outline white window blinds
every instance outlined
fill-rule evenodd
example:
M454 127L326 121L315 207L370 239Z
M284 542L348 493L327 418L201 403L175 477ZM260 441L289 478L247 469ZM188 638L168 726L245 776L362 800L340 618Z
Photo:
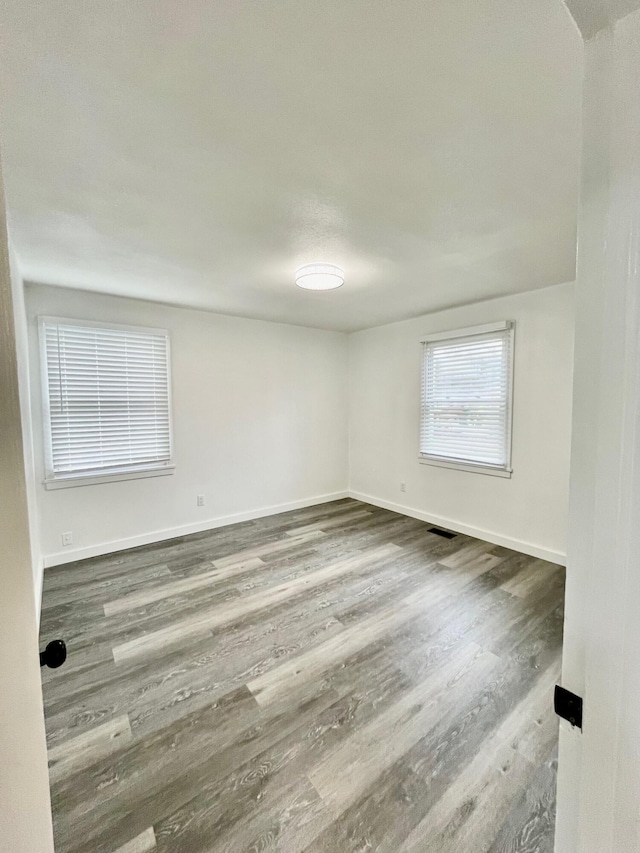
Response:
M510 471L511 402L512 384L513 323L498 323L493 325L433 336L423 341L423 362L420 441L420 456L431 460Z
M172 467L169 342L168 332L161 330L113 327L46 318L42 318L40 324L46 421L48 425L46 481L151 470Z

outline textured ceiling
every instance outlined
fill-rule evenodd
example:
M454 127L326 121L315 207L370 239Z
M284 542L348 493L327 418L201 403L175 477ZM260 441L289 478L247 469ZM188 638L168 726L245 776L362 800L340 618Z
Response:
M606 26L626 16L640 7L640 0L565 0L566 4L575 20L584 38L589 39Z
M561 0L217 0L5 0L2 12L2 128L6 190L12 240L26 279L209 309L221 312L345 330L360 328L484 298L573 280L579 161L582 42ZM317 294L300 291L292 282L296 266L316 260L336 262L346 269L346 283L339 291Z

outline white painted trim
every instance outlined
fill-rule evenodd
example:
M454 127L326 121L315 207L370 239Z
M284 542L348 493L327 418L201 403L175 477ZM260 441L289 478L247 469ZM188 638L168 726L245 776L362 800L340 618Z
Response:
M464 524L456 520L427 513L417 509L358 492L350 491L348 496L354 499L438 526L453 530L459 533L463 534L545 560L562 566L566 565L566 554L548 549L538 545L504 536L494 532Z
M93 475L86 473L60 476L52 479L46 479L42 481L47 490L52 490L101 484L112 482L161 476L173 475L175 471L175 465L171 464L167 466L139 468L135 470L122 470L110 473L97 473Z
M242 522L343 499L348 497L435 525L449 529L520 552L561 565L566 565L566 555L534 544L515 539L490 531L461 523L456 520L427 513L417 509L362 493L347 490L301 500L215 518L187 525L155 531L128 538L47 555L43 559L44 569L80 560L111 553Z
M300 500L219 517L177 527L154 531L141 535L57 553L44 555L44 567L48 568L91 557L100 556L127 549L141 546L242 522L278 514L285 512L334 501L349 497L347 490Z
M568 539L569 559L566 585L562 685L585 699L583 732L574 737L564 725L560 729L555 850L559 853L636 853L640 850L640 735L638 650L640 646L640 398L640 206L640 8L586 43L583 118L582 173L578 227L575 360Z
M503 331L514 328L514 321L495 321L497 322L488 323L471 327L462 328L450 331L437 332L431 333L421 339L422 343L434 342L465 337L472 337L479 336L498 331Z
M43 601L44 575L44 562L40 557L38 560L38 573L35 582L35 599L37 623L39 629L41 623L42 605Z
M94 328L110 330L116 330L135 333L141 333L166 337L170 340L170 331L165 328L157 328L144 326L114 323L94 320L90 320L74 319L65 317L46 315L38 315L38 324L40 328L45 324L73 326L81 328Z
M425 454L419 454L419 463L439 467L459 470L483 474L505 478L511 478L512 474L512 468L508 469L464 462L429 456Z
M470 471L476 473L486 473L507 478L511 477L512 469L513 411L515 360L515 321L498 321L480 326L433 334L421 340L420 406L419 431L418 445L420 461L424 463ZM428 352L428 345L434 342L452 339L463 339L470 342L486 334L507 331L508 364L505 448L506 454L505 465L501 468L465 460L455 460L444 457L440 458L422 452L423 423L426 409L426 364Z
M65 488L104 483L113 481L172 474L175 468L174 455L174 447L172 371L172 342L170 330L95 321L86 321L41 315L37 318L40 366L40 377L44 441L44 463L45 473L43 482L46 489ZM118 471L104 472L79 471L72 474L55 474L53 460L53 446L48 369L48 360L45 328L46 324L73 326L83 329L90 328L102 329L157 336L165 338L167 359L167 383L169 446L169 461L161 466L150 464L146 467L124 467Z

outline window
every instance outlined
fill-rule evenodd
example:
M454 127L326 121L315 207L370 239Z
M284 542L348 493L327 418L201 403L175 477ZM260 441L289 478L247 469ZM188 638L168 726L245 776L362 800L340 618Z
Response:
M423 361L420 440L420 458L429 463L510 477L513 341L514 333L513 322L501 322L493 324L430 336L423 341Z
M114 326L53 318L40 318L40 335L43 375L45 435L46 439L45 484L48 488L114 479L169 473L173 470L172 456L170 396L170 352L168 331Z

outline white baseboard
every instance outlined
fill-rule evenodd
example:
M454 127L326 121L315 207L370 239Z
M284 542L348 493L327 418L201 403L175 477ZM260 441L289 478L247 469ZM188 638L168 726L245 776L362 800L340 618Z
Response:
M467 525L452 519L430 514L404 505L354 491L341 491L300 500L229 515L177 527L153 531L137 536L47 555L43 559L43 567L47 568L83 559L107 554L246 521L342 499L348 497L435 525L442 527L561 565L566 565L566 554L480 528Z
M225 526L337 500L349 497L347 490L295 501L215 518L173 528L153 531L136 536L47 555L44 558L44 567L48 568L79 560L111 553Z
M359 492L349 491L349 497L363 502L442 527L498 545L561 565L566 566L566 554L548 549L531 543L511 538L494 532L464 524L454 519L446 518L431 514L409 507Z

